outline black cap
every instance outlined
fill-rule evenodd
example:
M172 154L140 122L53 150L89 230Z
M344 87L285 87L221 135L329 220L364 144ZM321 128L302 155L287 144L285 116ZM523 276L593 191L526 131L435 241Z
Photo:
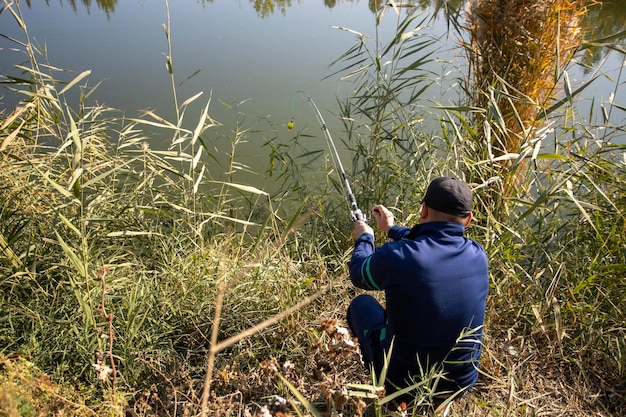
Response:
M442 212L460 217L466 217L471 213L472 207L472 193L468 185L464 182L454 178L446 177L440 177L432 181L429 185L423 201L428 207Z

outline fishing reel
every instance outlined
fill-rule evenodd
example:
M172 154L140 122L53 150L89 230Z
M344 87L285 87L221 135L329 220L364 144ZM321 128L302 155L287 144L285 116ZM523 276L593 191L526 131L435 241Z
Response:
M367 222L367 219L360 209L356 208L357 209L353 209L352 214L352 219L354 222L358 221L362 221Z

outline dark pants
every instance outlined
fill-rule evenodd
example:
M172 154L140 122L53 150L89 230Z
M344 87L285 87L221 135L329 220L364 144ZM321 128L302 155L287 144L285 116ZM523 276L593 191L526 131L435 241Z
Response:
M385 310L375 298L369 295L363 294L356 297L349 306L347 312L347 321L352 332L358 339L365 366L370 370L372 366L377 378L382 371L385 354L389 349L392 336L388 330ZM406 358L415 358L416 352L403 352L401 347L395 346L394 363L390 365L385 383L388 394L393 392L398 387L405 386L409 375L417 375L419 371L418 362L429 363L428 358L407 360ZM444 391L451 392L458 390L458 386L453 381L441 380L439 384L440 392ZM408 393L397 398L397 403L403 402L408 403L412 402L414 398L412 393ZM448 395L434 397L432 406L437 407Z
M386 319L386 313L384 309L376 299L369 295L363 294L356 297L351 303L347 311L347 321L352 332L358 339L365 364L368 368L373 366L377 376L381 372L383 364L383 359L384 351L388 348L390 335L387 334Z

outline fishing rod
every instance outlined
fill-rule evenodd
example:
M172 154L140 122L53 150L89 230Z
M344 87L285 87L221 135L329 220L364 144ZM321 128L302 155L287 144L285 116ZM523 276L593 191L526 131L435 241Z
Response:
M352 220L355 221L359 220L363 221L367 221L365 216L358 207L356 200L349 183L337 150L324 120L318 108L312 98L305 91L297 91L292 98L292 117L287 125L288 129L292 129L294 125L294 102L297 95L300 94L304 96L311 105L320 124L330 150L333 161L335 166L338 170L343 181L345 189L347 193L348 201L350 205Z

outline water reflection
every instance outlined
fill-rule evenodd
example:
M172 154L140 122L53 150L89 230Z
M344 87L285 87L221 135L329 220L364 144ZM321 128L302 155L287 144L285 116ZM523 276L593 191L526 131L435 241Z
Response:
M81 0L78 2L75 0L59 0L62 7L66 4L70 7L76 12L78 11L78 7L82 4L86 9L88 14L95 3L99 9L105 12L108 18L115 10L115 7L118 1L119 0ZM26 5L31 9L32 0L25 0ZM50 6L50 0L46 0L46 5Z
M264 18L278 12L285 15L288 8L292 7L293 0L249 0L250 3L260 17ZM74 0L59 0L62 7L65 3L75 11L79 10L77 5L82 4L89 12L95 3L99 9L106 12L107 16L114 12L118 0L82 0L78 1ZM356 2L354 0L322 0L324 4L327 8L332 9L338 5L344 3L348 4ZM372 12L376 12L386 0L368 0L368 7ZM420 6L424 9L430 6L431 0L409 0L404 3ZM212 3L216 0L200 0L199 2L203 5ZM30 8L33 0L25 0L26 5ZM46 4L50 6L50 0L46 0ZM437 3L443 0L436 0ZM463 0L456 0L458 2Z
M280 13L285 16L287 11L293 4L293 0L248 0L260 18L265 18L276 13ZM108 16L114 12L118 0L60 0L61 8L66 4L75 11L78 11L79 4L84 6L89 13L94 4ZM451 8L456 9L464 0L408 0L402 3L419 7L424 10L434 5L436 10L442 8ZM328 9L332 9L341 4L348 4L357 2L360 0L322 0L324 4ZM388 0L368 0L368 8L373 14ZM199 0L202 5L214 3L215 0ZM25 0L26 5L30 8L33 0ZM46 4L50 6L50 0L46 0Z
M590 7L588 15L583 24L586 33L585 38L589 40L604 38L622 31L626 30L626 0L607 0L598 2ZM288 9L293 6L294 0L248 0L260 18L265 18L277 13L286 15ZM94 5L109 16L114 13L118 0L59 0L62 8L65 4L77 12L82 5L89 13ZM425 10L431 7L436 11L443 10L445 14L450 15L445 12L459 10L467 0L408 0L402 3L413 5ZM328 9L332 9L341 4L351 4L360 0L321 0ZM388 0L367 0L369 10L374 13ZM602 57L603 53L599 51L594 51L593 63ZM200 5L212 4L216 0L199 0ZM26 5L30 8L33 0L25 0ZM46 0L46 4L50 6L51 0ZM622 37L621 44L625 42ZM299 3L303 0L295 0Z
M583 24L583 28L585 31L585 40L590 41L607 38L618 33L626 31L626 0L614 0L601 2L590 7L588 14ZM590 48L589 53L585 58L585 63L591 66L600 61L604 56L611 51L607 48ZM622 45L626 45L626 38L622 35L620 39L616 39L615 43Z
M292 0L250 0L250 2L260 17L263 18L267 17L277 12L285 15L288 8L292 6ZM322 0L326 8L332 9L338 5L343 3L344 4L355 3L355 0ZM434 0L409 0L402 3L419 6L423 9L428 8ZM388 0L368 0L368 9L374 13ZM215 2L213 0L202 0L203 4ZM444 0L435 0L435 2L440 2ZM464 0L456 0L457 3Z
M250 2L261 19L267 17L279 11L282 15L285 15L288 8L292 6L292 0L250 0ZM355 0L322 0L326 8L331 9L340 4L346 4L355 3ZM433 0L409 0L404 2L404 4L419 6L424 10L430 6ZM368 0L368 9L374 13L388 0ZM202 0L203 4L215 2L213 0ZM435 2L440 2L443 0L435 0ZM464 0L456 0L457 3Z

